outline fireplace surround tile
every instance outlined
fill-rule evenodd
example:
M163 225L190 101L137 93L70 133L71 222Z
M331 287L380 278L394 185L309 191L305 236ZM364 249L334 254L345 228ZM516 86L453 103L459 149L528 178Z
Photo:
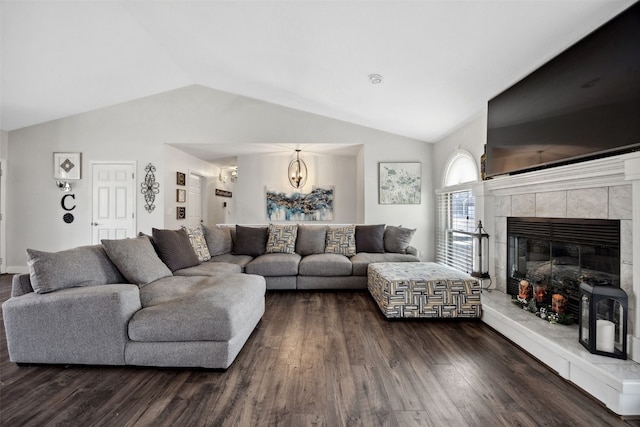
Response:
M553 192L548 192L538 193L535 195L536 213L536 217L567 218L567 191L555 191Z
M525 217L536 217L536 195L532 193L528 194L519 194L511 196L511 200L512 211L510 216Z
M609 219L632 220L632 185L624 185L622 186L617 186L609 187Z
M512 198L511 196L497 196L495 199L495 215L504 217L511 216Z
M609 217L608 212L608 200L609 196L607 187L595 188L572 190L567 191L567 218L589 218L606 219Z

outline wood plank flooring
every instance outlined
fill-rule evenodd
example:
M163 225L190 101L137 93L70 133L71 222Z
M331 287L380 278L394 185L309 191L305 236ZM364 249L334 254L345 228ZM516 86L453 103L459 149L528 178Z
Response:
M386 321L367 292L302 292L269 292L265 316L232 366L225 371L123 367L57 366L19 367L9 361L3 324L0 339L0 426L15 426L633 426L638 422L623 421L479 321ZM8 300L10 292L10 276L5 275L0 278L0 301Z

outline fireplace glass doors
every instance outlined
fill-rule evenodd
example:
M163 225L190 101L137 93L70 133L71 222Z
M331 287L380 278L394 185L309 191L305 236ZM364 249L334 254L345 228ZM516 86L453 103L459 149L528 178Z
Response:
M562 219L550 218L507 218L508 247L508 270L507 292L512 295L518 295L520 281L526 279L531 285L532 295L537 302L551 305L561 300L566 305L565 309L577 319L580 299L579 286L581 281L586 279L592 283L607 284L620 287L620 222L615 220Z

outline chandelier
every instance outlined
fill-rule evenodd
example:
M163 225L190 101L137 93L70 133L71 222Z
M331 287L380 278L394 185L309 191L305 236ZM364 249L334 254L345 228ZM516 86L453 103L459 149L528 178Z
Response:
M307 180L308 173L307 171L307 167L304 161L300 159L299 154L301 150L296 148L296 158L290 162L288 169L288 178L291 185L295 188L300 188L304 186Z

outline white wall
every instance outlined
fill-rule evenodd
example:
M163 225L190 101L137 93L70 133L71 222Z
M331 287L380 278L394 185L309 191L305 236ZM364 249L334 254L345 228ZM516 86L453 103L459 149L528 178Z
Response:
M295 156L253 155L238 157L238 170L239 176L236 187L236 192L238 196L237 215L237 222L241 224L263 224L268 222L266 214L266 189L281 191L289 193L294 190L288 181L287 172L288 165ZM357 223L357 171L356 156L315 156L302 153L301 158L307 165L309 176L305 185L301 188L302 192L310 192L314 186L322 187L335 186L334 201L334 220L325 223Z
M422 224L412 244L428 253L432 247L433 188L425 170L432 164L429 144L380 131L287 108L240 96L198 86L191 86L173 91L9 132L8 153L7 248L7 266L15 271L24 271L26 266L25 248L54 251L90 243L91 193L90 165L92 161L137 161L137 187L145 175L144 168L149 163L155 164L162 189L156 200L156 209L150 214L144 210L144 199L140 193L137 198L138 231L150 232L152 227L173 226L166 213L171 206L175 209L175 194L167 195L174 180L163 182L178 168L166 157L165 144L196 143L216 144L271 143L296 144L332 143L341 144L364 144L367 148L362 165L358 162L356 169L364 168L365 179L362 191L356 187L354 213L347 222L383 222L390 224ZM377 206L377 161L410 161L414 159L423 162L423 203L410 208ZM74 186L77 205L74 224L66 224L62 221L61 192L55 187L52 175L52 153L58 151L83 152L83 179ZM237 199L237 222L260 216L263 210L255 189L247 210L240 211L240 203ZM365 204L363 221L359 219L361 202ZM240 171L239 186L244 172Z
M187 224L187 220L177 220L176 206L188 207L188 181L189 173L193 173L205 177L206 181L206 196L209 203L203 206L203 222L208 225L215 224L213 201L216 199L214 182L217 182L220 171L218 167L195 157L171 146L164 144L165 161L163 169L164 173L163 186L161 183L165 195L164 216L164 227L170 229L178 229L182 226ZM187 201L184 203L177 203L176 190L181 188L187 192ZM178 186L176 182L176 176L177 172L181 172L186 175L187 185L183 186ZM205 198L203 194L203 203L205 202Z
M7 159L8 157L8 147L9 135L7 131L1 130L0 131L0 159Z

